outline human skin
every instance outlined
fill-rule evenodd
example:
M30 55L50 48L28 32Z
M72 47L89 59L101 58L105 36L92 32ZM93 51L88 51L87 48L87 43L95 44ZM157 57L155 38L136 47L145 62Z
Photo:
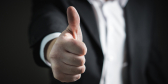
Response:
M82 33L80 27L80 18L78 14L78 13L74 7L70 6L67 10L68 23L69 23L68 27L63 31L59 37L51 41L46 45L45 50L45 56L47 60L51 63L51 67L53 74L54 78L62 82L73 82L81 78L81 74L85 72L85 55L87 51L87 48L83 41Z

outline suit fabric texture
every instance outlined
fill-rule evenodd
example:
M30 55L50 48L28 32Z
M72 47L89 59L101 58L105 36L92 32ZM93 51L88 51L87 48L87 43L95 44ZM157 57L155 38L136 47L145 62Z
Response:
M32 21L29 30L29 35L30 45L33 50L33 54L35 62L40 66L47 67L40 58L39 53L41 40L47 35L51 33L64 31L68 25L66 11L69 6L74 6L77 10L80 16L81 20L80 24L83 36L83 40L87 47L86 61L85 66L86 64L86 70L85 72L78 81L69 84L99 84L101 76L103 61L103 55L100 43L98 29L96 21L93 10L91 6L87 0L33 0L33 10ZM155 3L151 0L129 0L124 10L124 14L126 25L126 32L127 36L126 39L126 43L127 61L128 65L125 71L126 73L123 80L124 84L161 84L166 83L164 74L161 67L161 55L159 52L157 45L158 41L157 30L157 24L156 16ZM53 78L51 70L50 72L51 78L51 84L63 84L57 80Z

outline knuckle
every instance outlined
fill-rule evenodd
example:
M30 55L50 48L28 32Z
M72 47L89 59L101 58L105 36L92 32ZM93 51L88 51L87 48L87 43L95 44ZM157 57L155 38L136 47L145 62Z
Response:
M82 69L82 73L84 73L86 69L85 64Z
M75 75L72 79L71 81L74 82L72 81L77 81L81 76L81 74L77 74L79 75Z
M85 44L84 54L85 56L87 52L87 48Z
M81 55L85 55L87 51L86 45L85 44L81 42L79 49L79 50L81 54Z
M81 66L85 64L85 59L83 55L82 58L79 59L79 63L77 63Z
M87 51L87 49L85 43L82 42L77 40L71 39L70 41L70 45L74 47L72 48L75 48L78 52L78 54L83 55L85 55Z
M73 76L69 79L69 82L73 82L77 80L77 78Z
M85 72L85 66L82 66L78 68L78 71L80 74Z
M82 52L84 56L87 52L87 48L85 44L83 42L83 46L82 50L84 52Z
M79 80L81 78L81 74L79 74L78 77Z

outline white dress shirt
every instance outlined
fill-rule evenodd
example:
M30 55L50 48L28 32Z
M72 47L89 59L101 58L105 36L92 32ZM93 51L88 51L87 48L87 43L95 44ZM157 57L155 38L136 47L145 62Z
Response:
M103 65L102 74L100 82L100 84L122 84L122 76L121 71L123 66L124 50L126 34L125 31L125 24L123 8L126 4L128 0L106 0L108 1L102 0L88 0L90 4L91 4L95 14L98 28L100 36L100 40L102 49L104 56L104 61ZM61 33L60 32L57 32L50 34L45 37L44 38L42 41L40 50L40 54L41 58L47 65L51 66L51 64L45 60L44 55L44 48L47 43L48 42L53 39L58 37Z

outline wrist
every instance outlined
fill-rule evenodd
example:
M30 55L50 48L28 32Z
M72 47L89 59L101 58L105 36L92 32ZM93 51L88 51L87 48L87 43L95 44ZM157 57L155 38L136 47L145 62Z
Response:
M55 43L57 39L58 38L56 38L52 40L47 43L44 49L44 56L46 60L50 63L50 61L49 56L53 46Z

